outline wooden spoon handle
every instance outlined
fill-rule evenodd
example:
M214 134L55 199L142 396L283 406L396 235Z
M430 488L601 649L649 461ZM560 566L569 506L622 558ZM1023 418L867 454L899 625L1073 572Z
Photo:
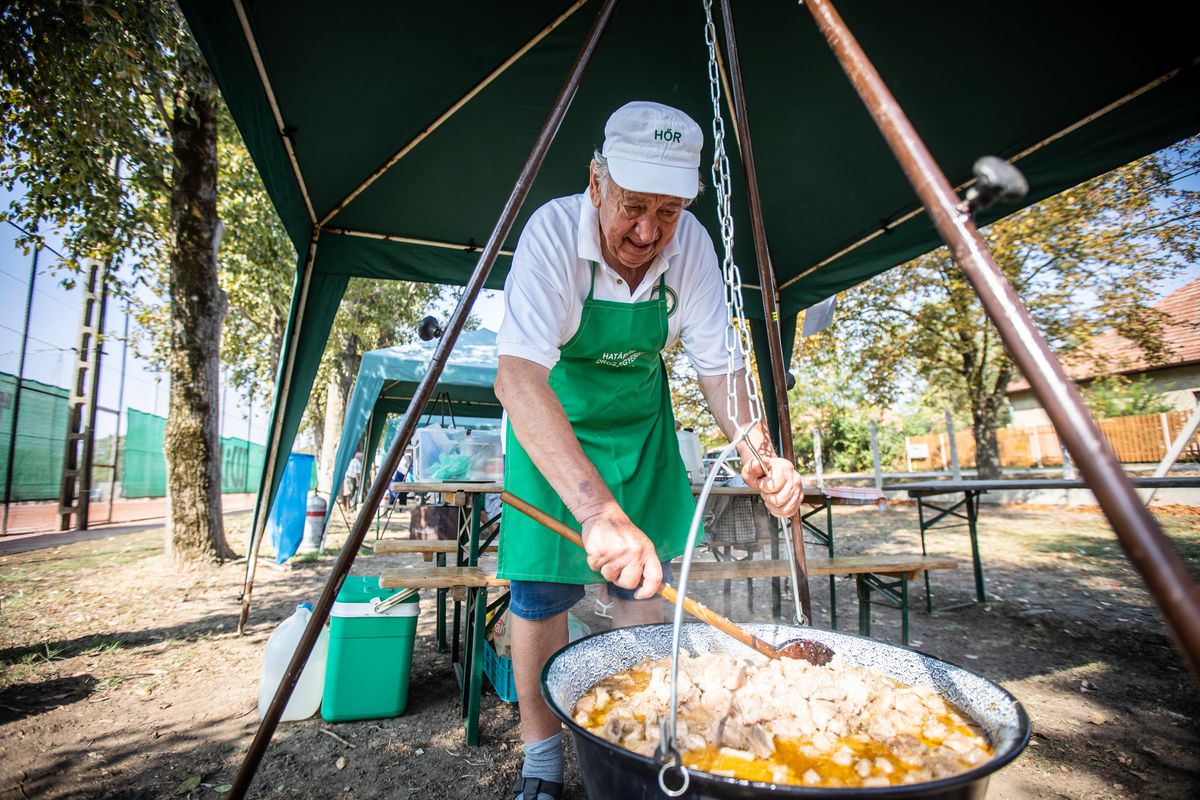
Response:
M771 658L780 658L780 652L776 648L703 605L685 596L683 601L685 610L701 621L713 626L746 645ZM507 491L503 491L500 496L503 502L582 548L584 544L581 535L563 523ZM656 592L673 605L677 600L678 594L674 588L664 582Z
M771 658L781 658L780 653L776 648L760 638L746 631L736 624L689 597L685 596L683 602L685 610L698 619L720 630L740 642ZM657 593L672 604L676 603L678 595L674 587L665 583L660 586Z

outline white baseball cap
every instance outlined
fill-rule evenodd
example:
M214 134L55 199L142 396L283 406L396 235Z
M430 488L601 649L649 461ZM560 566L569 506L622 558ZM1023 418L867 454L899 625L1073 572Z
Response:
M636 101L624 105L611 115L605 127L605 140L601 153L607 159L610 175L617 184L626 190L693 199L698 193L700 156L703 143L703 133L697 123L680 110L656 102Z

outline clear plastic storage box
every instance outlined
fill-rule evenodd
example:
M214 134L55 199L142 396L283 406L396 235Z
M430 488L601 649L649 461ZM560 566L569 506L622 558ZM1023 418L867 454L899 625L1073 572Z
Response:
M503 476L500 433L496 431L432 426L416 429L414 439L414 477L416 481L430 482L485 481L501 481Z

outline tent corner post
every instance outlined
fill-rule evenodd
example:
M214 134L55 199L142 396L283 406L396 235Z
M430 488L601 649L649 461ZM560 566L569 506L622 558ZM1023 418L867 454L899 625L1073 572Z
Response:
M284 422L286 398L290 390L296 351L299 346L301 329L320 235L320 228L314 225L304 263L296 285L296 298L293 310L295 317L295 328L286 332L285 353L281 359L280 370L276 383L278 389L270 420L270 439L267 444L257 500L251 526L251 538L242 593L240 597L241 607L236 631L239 636L243 635L249 614L259 551L266 530L267 520L274 495L275 476L278 471L278 453Z

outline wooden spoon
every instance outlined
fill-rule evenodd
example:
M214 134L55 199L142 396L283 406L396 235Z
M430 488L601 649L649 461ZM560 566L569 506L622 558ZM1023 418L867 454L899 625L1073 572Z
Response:
M731 621L688 597L683 597L684 608L697 619L718 629L740 642L773 659L786 658L801 659L818 666L826 665L833 656L833 652L828 646L814 640L797 639L776 647L743 629ZM582 548L584 543L580 534L561 522L509 492L504 490L500 495L503 502ZM678 595L675 588L664 582L656 592L670 603L676 604Z

